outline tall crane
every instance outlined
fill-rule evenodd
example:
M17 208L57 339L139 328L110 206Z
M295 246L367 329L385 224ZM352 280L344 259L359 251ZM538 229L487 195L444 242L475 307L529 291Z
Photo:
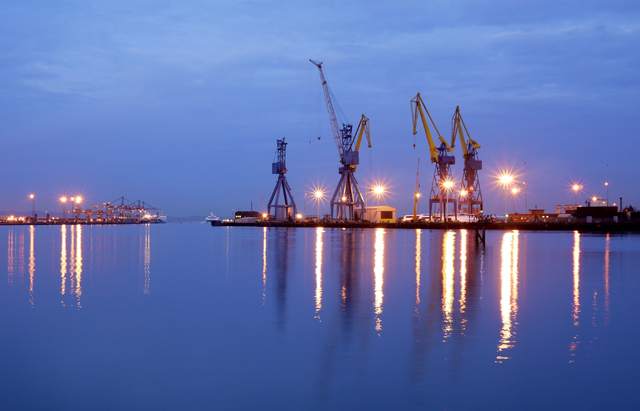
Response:
M354 136L352 132L353 126L347 122L342 124L342 128L339 128L338 122L331 98L331 92L329 88L322 69L322 62L309 59L311 63L318 67L322 84L332 131L342 166L339 168L340 180L335 190L330 203L331 207L331 218L334 219L334 206L337 212L337 219L353 220L364 216L365 202L354 175L359 163L359 149L363 134L367 137L369 147L371 147L369 127L369 119L363 114ZM359 214L353 208L360 208Z
M418 157L418 165L416 177L416 182L414 198L414 210L412 220L417 221L418 219L417 212L417 208L419 196L420 196L418 191L419 185L419 166L420 160Z
M268 204L268 212L271 213L272 206L274 209L274 216L276 220L285 220L294 217L297 213L297 208L295 202L291 193L291 189L288 183L285 175L287 171L286 164L286 147L285 138L277 141L277 147L274 160L272 164L272 174L278 174L278 180ZM280 195L281 191L285 205L279 204ZM273 204L274 198L276 203Z
M457 219L457 197L450 194L453 187L453 182L451 166L455 164L455 156L447 154L452 151L456 140L452 140L451 145L441 136L426 107L419 93L411 100L411 106L413 125L413 135L417 134L417 127L418 117L420 117L424 128L429 145L431 162L435 164L434 176L432 182L429 201L429 219L434 220L433 205L436 205L437 211L436 215L439 215L440 221L444 221L446 217L446 210L449 203L453 203L454 207L455 219ZM425 111L439 138L440 146L436 147L433 139L425 116Z
M481 217L483 210L483 202L478 173L482 168L482 161L478 159L478 154L477 149L481 148L480 144L471 138L461 116L459 107L458 105L452 119L452 140L455 140L456 134L459 136L464 155L464 166L460 189L459 203L459 212Z

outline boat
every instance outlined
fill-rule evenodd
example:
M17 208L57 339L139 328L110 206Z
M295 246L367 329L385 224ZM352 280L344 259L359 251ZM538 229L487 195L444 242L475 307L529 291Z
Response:
M211 213L211 215L206 217L205 218L205 222L211 223L212 225L216 224L220 224L221 222L220 218Z

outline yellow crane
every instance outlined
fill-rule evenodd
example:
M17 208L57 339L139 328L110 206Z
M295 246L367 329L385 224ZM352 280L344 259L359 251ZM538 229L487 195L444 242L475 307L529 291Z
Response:
M362 140L363 134L365 135L368 143L368 148L371 148L369 121L369 119L363 113L360 122L356 130L356 141L355 152L359 152L360 145ZM358 164L350 165L352 171L355 172Z
M482 161L478 159L478 154L477 149L481 148L481 145L471 138L465 124L460 112L458 105L452 119L452 140L459 136L463 151L464 161L464 166L460 189L459 203L459 212L481 217L483 212L483 202L479 179L478 171L482 169Z
M417 134L417 128L418 116L422 121L430 148L430 154L431 162L435 164L434 176L430 193L429 204L429 218L433 221L433 204L439 207L437 214L442 222L446 218L448 203L454 203L455 219L457 219L457 197L449 194L453 185L453 180L451 170L451 166L455 164L455 157L447 153L454 151L455 139L450 144L441 136L422 99L419 92L411 101L411 106L413 125L413 135ZM425 112L439 137L440 146L436 147L426 120Z

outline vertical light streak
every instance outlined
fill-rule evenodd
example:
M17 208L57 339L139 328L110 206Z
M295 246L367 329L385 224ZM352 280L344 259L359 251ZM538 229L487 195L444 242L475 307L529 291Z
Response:
M383 284L384 262L384 229L380 228L376 228L376 236L374 248L375 250L375 260L374 273L375 277L374 293L375 297L374 308L374 312L376 316L376 325L375 327L376 331L382 331L381 320L378 316L383 312Z
M415 302L416 306L420 304L420 292L421 272L420 267L421 269L421 229L416 229L416 239L415 262L416 284L416 297Z
M580 235L578 231L574 231L574 236L573 261L573 326L579 326L580 300L580 292L579 288L580 282Z
M75 277L72 275L75 271L75 266L76 260L75 262L76 249L75 230L74 226L70 226L70 245L68 262L69 262L68 272L69 276L69 289L68 293L73 295L75 288Z
M595 289L594 292L592 302L593 307L592 322L592 327L597 327L596 319L597 311L597 292Z
M81 307L81 300L82 290L81 286L82 274L82 227L79 223L75 226L76 228L76 238L75 261L75 285L76 283L75 293L77 300L77 306L79 310Z
M150 262L151 258L150 249L150 224L145 224L145 232L144 255L144 283L143 294L149 294L150 290Z
M580 300L580 292L579 288L580 284L580 235L578 231L574 231L573 265L573 309L572 314L574 326L579 326ZM570 359L568 363L573 363L578 345L580 342L578 339L578 334L576 334L569 346Z
M35 261L34 245L35 233L35 226L31 225L29 230L30 238L29 261L29 270L30 286L29 284L30 303L32 307L34 303L34 298L33 294L34 288Z
M66 283L67 261L66 238L66 232L67 228L66 225L61 225L61 255L60 259L61 287L61 295L64 295L66 292Z
M519 231L514 231L509 233L505 233L502 240L501 255L502 262L501 267L501 298L500 302L502 326L498 348L498 354L495 362L499 363L510 358L502 354L502 352L515 346L515 331L517 323L518 301L518 275Z
M606 238L605 259L605 274L604 278L605 286L605 306L604 321L604 325L607 326L609 322L609 299L610 295L609 293L610 289L609 286L610 254L610 236L607 232Z
M23 285L24 276L25 260L24 237L24 233L25 232L21 231L18 237L18 269L20 280L20 285Z
M443 335L444 339L450 338L453 327L453 321L454 285L454 277L455 271L454 267L455 239L455 232L449 231L443 235L443 251L442 258L443 262L442 271L442 299L443 323Z
M322 308L322 263L323 247L322 234L324 231L322 227L316 227L316 269L315 267L316 280L315 301L316 307L316 316ZM315 317L319 319L319 316Z
M263 305L267 304L266 303L266 282L267 278L266 274L267 270L267 227L263 227L263 268L262 272L263 286L263 294L262 292L263 300ZM228 243L227 245L227 256L228 254ZM227 239L228 242L228 236Z
M14 233L13 229L9 229L8 234L8 250L7 257L8 267L7 265L8 273L8 283L11 287L13 284L15 271L14 248Z
M467 242L467 230L460 230L460 301L459 299L460 307L460 312L461 314L465 313L466 307L466 284L467 278L466 278Z

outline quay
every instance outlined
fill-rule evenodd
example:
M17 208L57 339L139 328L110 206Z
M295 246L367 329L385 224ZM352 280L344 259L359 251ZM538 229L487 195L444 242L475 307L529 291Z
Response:
M482 233L486 230L500 230L507 231L511 230L532 231L568 231L591 232L640 232L640 223L634 222L612 223L559 223L537 222L499 222L477 223L451 222L408 222L382 223L323 220L325 221L257 221L253 223L241 223L225 221L220 223L212 223L212 226L255 227L313 227L336 228L374 228L397 229L432 229L436 230L457 229L467 229Z

